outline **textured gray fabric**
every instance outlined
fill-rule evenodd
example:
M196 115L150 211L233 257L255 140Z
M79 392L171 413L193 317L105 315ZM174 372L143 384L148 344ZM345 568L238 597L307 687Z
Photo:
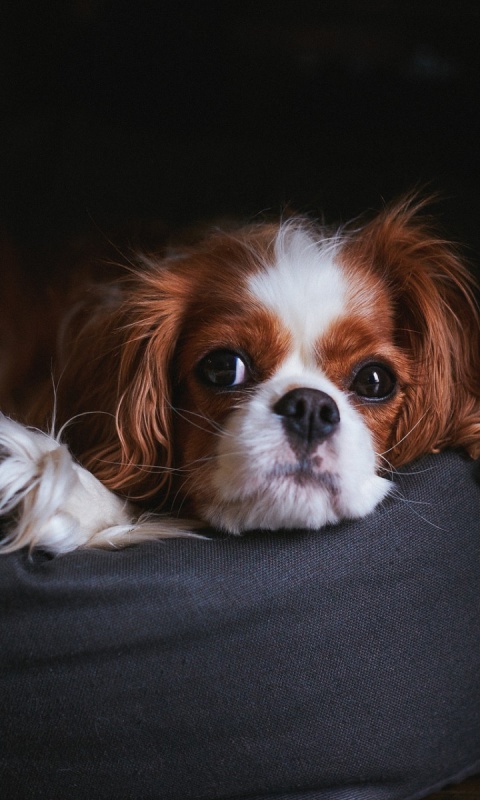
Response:
M117 552L86 551L51 559L43 554L18 553L0 558L1 650L0 786L5 799L211 800L228 798L290 800L384 800L421 797L446 783L480 771L480 490L473 478L475 466L454 452L425 458L396 476L397 491L371 517L313 533L253 534L240 538L152 543Z

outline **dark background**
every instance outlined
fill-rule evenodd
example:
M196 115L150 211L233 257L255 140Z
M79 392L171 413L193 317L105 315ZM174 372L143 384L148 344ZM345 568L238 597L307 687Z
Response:
M128 223L156 220L166 230L216 216L274 214L287 207L314 214L324 212L328 221L343 221L419 185L440 192L444 198L437 210L443 227L468 246L472 259L480 253L479 211L480 60L479 55L480 3L396 0L261 2L78 0L20 2L3 3L0 48L1 127L0 132L1 222L16 241L36 248L91 229L105 230Z

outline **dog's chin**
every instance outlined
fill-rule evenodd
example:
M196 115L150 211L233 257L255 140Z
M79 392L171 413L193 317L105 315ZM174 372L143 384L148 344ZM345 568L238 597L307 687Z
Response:
M201 508L201 517L211 525L231 534L237 534L251 530L304 529L318 529L330 524L336 524L342 520L360 518L373 511L390 490L391 484L388 480L375 475L365 479L355 492L344 486L337 476L331 474L313 475L302 470L280 469L266 477L264 481L259 480L256 491L239 492L237 497L230 499L215 497Z
M363 517L373 511L389 492L392 485L390 481L373 473L366 475L361 468L352 470L345 478L337 472L322 469L308 461L294 463L279 462L261 475L257 470L247 483L237 481L231 486L217 474L215 490L209 492L210 500L201 504L200 515L209 524L230 534L238 534L249 530L316 529L335 524L343 520Z

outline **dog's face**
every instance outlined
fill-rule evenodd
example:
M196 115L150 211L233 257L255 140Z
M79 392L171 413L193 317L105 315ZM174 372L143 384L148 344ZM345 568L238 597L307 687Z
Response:
M222 281L204 268L203 281L192 298L174 360L174 392L175 464L180 470L177 485L180 497L204 519L232 532L255 528L314 527L370 512L388 490L389 482L376 474L385 452L386 465L393 421L397 418L410 377L408 359L393 342L393 316L384 285L342 262L342 241L316 239L306 227L291 222L275 231L267 229L248 252L243 244L230 242L229 267Z
M168 507L192 514L231 533L256 528L314 527L369 513L386 494L390 483L378 473L422 454L453 444L478 454L480 433L479 340L478 318L464 268L445 243L431 236L406 207L400 206L382 215L360 231L332 236L298 220L279 226L261 226L229 234L214 234L198 247L161 263L151 260L142 276L134 279L116 323L108 322L107 342L114 327L122 331L115 396L103 387L104 409L116 414L115 430L95 428L101 442L91 442L85 462L109 487L133 497L158 498L161 488ZM105 384L105 362L100 359L94 383Z

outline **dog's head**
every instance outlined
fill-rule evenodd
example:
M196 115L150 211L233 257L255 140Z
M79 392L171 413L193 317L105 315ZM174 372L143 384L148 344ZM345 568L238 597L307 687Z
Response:
M362 228L331 233L301 220L246 228L233 233L212 233L197 247L166 259L149 258L124 287L120 306L87 324L66 373L69 412L103 410L114 415L114 425L98 415L87 415L73 433L73 448L82 460L109 488L151 504L165 497L167 507L179 507L231 532L255 528L314 527L370 512L388 490L389 483L378 472L448 446L463 446L473 455L480 453L480 364L479 323L468 274L451 247L429 231L410 202L388 209Z

